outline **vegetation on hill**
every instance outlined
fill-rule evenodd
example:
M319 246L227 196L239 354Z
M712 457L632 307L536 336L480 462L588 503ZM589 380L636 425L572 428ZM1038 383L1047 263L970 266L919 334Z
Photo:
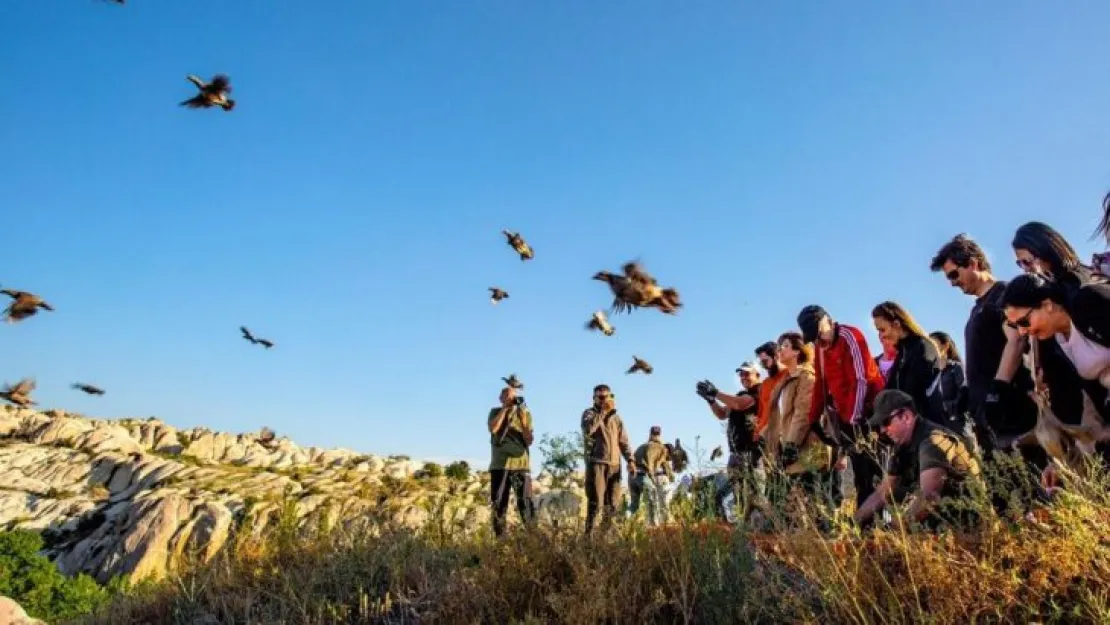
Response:
M107 587L101 587L88 575L72 577L63 576L50 560L38 553L45 544L39 533L23 530L0 532L0 595L14 599L30 616L53 622L90 613L107 602L113 593L122 588L122 582L116 582Z
M1075 476L1054 504L999 517L983 502L985 521L974 533L912 533L899 524L864 534L840 521L827 531L816 530L817 507L797 500L786 519L771 519L778 533L732 528L701 517L694 507L678 505L673 525L652 530L635 521L621 524L608 535L585 539L577 528L539 528L514 532L498 543L487 532L463 538L433 520L422 530L402 529L386 519L363 519L357 524L313 528L307 536L296 528L292 515L261 536L240 536L209 565L188 569L167 582L116 600L82 622L90 624L132 622L308 623L501 622L524 623L695 623L772 622L829 623L1107 622L1110 618L1110 500L1107 475L1100 473L1082 480ZM1002 484L996 476L994 487L1006 489L1016 505L1025 500L1023 484Z

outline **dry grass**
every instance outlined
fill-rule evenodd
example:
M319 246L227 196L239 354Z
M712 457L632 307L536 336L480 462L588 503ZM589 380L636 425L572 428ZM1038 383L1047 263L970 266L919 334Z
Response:
M1038 506L1031 518L992 515L985 503L985 521L973 532L916 533L897 529L875 530L864 535L842 523L822 533L809 521L819 511L805 508L788 533L759 534L681 515L676 524L653 531L629 522L607 535L586 539L576 530L537 529L515 532L499 543L484 534L464 539L436 529L416 533L368 520L358 526L300 531L284 522L263 539L241 537L214 562L118 600L87 623L599 623L897 623L1110 622L1110 503L1105 475L1089 481L1077 481L1050 507ZM1024 486L1014 485L1009 492L1019 499Z

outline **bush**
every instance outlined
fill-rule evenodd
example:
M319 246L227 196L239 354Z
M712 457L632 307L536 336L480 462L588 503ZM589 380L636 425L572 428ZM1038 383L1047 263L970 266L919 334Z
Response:
M427 479L433 479L441 477L444 475L444 470L442 466L433 462L426 462L420 472L420 477Z
M108 588L101 587L89 576L82 574L72 578L64 577L47 558L37 554L45 546L42 538L38 533L22 530L0 533L0 595L8 596L20 604L29 615L52 622L87 614L107 602L112 593Z
M542 470L552 476L553 483L557 486L563 486L567 484L579 467L584 465L587 444L583 434L577 431L561 435L543 434L537 447L544 459L542 466Z
M458 481L464 481L468 479L470 475L470 465L465 461L457 461L448 465L445 470L445 475L450 479Z

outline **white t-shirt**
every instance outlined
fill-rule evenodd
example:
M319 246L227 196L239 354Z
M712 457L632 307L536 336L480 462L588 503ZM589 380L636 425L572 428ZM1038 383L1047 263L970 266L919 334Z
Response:
M1110 348L1101 345L1087 338L1075 327L1073 322L1070 332L1070 338L1058 333L1055 338L1064 352L1072 362L1081 377L1088 380L1099 380L1102 386L1110 389Z

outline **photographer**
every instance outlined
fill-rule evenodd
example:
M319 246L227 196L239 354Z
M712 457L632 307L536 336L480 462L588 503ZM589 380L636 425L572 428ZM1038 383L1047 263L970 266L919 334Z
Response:
M494 534L499 537L505 532L505 517L508 507L510 490L515 492L518 510L524 523L529 525L534 517L534 507L531 484L529 448L533 441L533 430L532 417L522 396L517 396L515 388L507 386L500 392L500 406L491 409L488 418L488 428L491 435L491 451L490 474L492 515Z
M720 420L727 420L726 437L730 453L727 466L729 481L736 503L740 506L741 518L746 518L751 509L759 490L753 472L761 456L761 446L756 442L755 431L761 382L759 367L746 361L736 371L743 389L736 395L722 393L709 381L698 382L696 393L707 402L715 416ZM724 497L726 493L720 493L719 497Z
M587 513L584 532L589 535L593 529L599 507L603 507L602 529L607 529L615 515L617 503L621 500L621 456L627 462L630 479L635 477L637 471L627 432L615 406L615 399L609 386L600 383L593 389L593 405L584 411L581 418L581 427L587 446L585 485L587 500Z

